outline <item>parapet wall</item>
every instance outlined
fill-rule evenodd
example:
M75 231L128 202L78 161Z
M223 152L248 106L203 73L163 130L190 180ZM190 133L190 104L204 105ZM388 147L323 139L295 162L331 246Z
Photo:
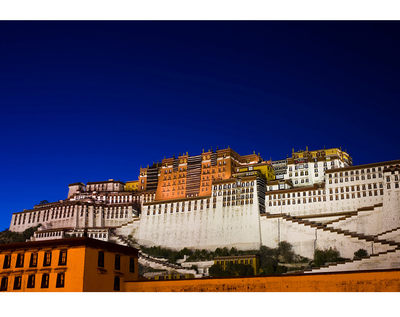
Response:
M222 278L196 279L165 281L152 281L130 282L125 282L125 290L129 292L230 292L234 291L239 292L396 292L400 291L400 270L388 270L384 271L378 271L342 273L312 274L314 275L293 275L261 277L235 278Z

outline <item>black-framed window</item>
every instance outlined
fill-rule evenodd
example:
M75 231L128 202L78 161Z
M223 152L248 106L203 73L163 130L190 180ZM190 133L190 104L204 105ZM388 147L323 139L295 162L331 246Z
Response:
M135 259L132 257L130 257L129 268L129 272L134 273L135 271Z
M32 274L28 276L27 287L28 288L35 288L35 276L36 275Z
M32 267L37 267L37 265L38 253L31 253L29 266Z
M98 254L98 267L104 267L104 253L103 251L99 251Z
M20 268L24 266L24 255L23 253L19 253L18 255L17 253L16 268Z
M1 291L7 291L8 285L8 277L2 277L1 281L0 290Z
M57 288L63 288L65 284L65 273L63 272L61 272L57 274L56 287Z
M52 252L50 251L48 251L44 253L43 266L50 266L51 264L51 260Z
M15 276L14 280L14 284L13 288L14 290L18 290L21 289L22 276Z
M10 268L11 262L11 255L5 255L3 265L3 269Z
M49 286L49 274L45 273L43 275L42 273L41 288L48 288Z
M120 278L119 276L115 276L114 279L114 291L119 291L120 289Z
M66 265L67 261L67 250L60 250L59 256L59 260L58 265Z
M120 261L121 263L120 259L120 256L121 255L117 254L115 256L115 270L120 270Z

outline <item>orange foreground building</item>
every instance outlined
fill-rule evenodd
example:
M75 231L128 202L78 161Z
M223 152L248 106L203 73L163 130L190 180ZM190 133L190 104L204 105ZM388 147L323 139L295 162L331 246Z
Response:
M64 239L17 243L0 245L0 291L27 292L51 292L114 291L125 291L125 281L138 280L138 253L136 249L116 244L88 238L72 238Z

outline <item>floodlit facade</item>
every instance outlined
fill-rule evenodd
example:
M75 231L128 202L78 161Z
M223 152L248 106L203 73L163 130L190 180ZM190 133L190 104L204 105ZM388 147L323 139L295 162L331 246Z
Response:
M395 267L400 245L400 217L399 160L353 166L352 160L348 153L338 148L310 151L292 152L292 157L285 160L275 161L264 161L259 154L241 155L229 148L222 150L204 151L199 155L182 154L140 169L138 180L126 183L110 180L103 182L78 183L70 184L67 199L35 206L30 210L13 213L9 230L18 231L41 224L41 226L32 239L36 241L57 238L88 236L95 239L127 245L127 237L139 245L148 246L158 246L179 250L185 248L214 250L221 247L234 247L240 250L256 250L262 245L275 248L281 240L292 243L295 253L312 259L315 249L336 248L343 257L352 258L355 251L365 248L372 257L361 261L364 268L373 269L379 266ZM382 261L375 262L377 253ZM352 263L353 267L357 269L357 263Z

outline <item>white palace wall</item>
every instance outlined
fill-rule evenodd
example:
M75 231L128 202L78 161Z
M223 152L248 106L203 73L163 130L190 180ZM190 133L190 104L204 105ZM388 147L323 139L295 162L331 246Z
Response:
M32 210L26 210L22 212L13 214L10 226L10 231L22 232L28 228L36 226L40 224L46 229L53 228L70 228L103 227L117 227L131 220L134 217L133 208L130 204L117 204L111 205L104 203L89 203L78 201L63 201L58 203L53 203L38 207Z
M168 248L177 249L188 248L213 250L220 247L234 247L241 250L252 249L259 249L261 244L259 206L258 194L253 194L246 204L229 206L224 201L224 196L217 195L209 198L186 200L182 202L167 203L159 203L155 202L150 205L144 206L139 226L134 236L138 243L147 246L157 245ZM194 210L195 201L198 207ZM253 191L258 185L253 185ZM256 189L253 193L257 193Z

